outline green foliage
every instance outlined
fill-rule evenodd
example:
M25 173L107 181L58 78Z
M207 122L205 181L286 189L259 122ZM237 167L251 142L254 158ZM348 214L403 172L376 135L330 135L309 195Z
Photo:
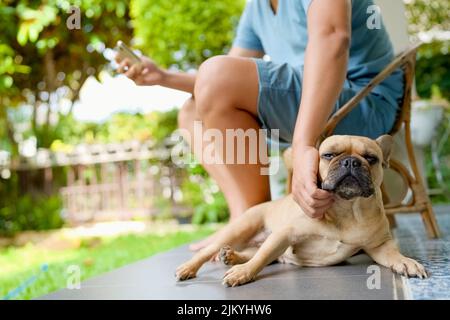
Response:
M433 98L433 92L437 87L443 98L450 100L450 60L448 55L450 50L450 40L442 41L435 40L421 46L418 52L416 68L416 85L418 94L422 98ZM410 34L415 38L420 32L436 33L450 30L450 21L449 17L450 7L450 1L418 0L410 0L405 2ZM429 146L426 151L427 176L430 188L442 188L436 180L432 164L431 153L431 149ZM442 165L445 182L447 180L447 189L450 190L450 175L449 166ZM450 156L450 141L447 141L443 147L442 153L442 157L448 160ZM437 137L442 137L446 130L449 130L449 123L445 122L439 127ZM433 203L447 202L450 200L444 195L432 196Z
M426 171L428 180L429 188L434 189L445 189L443 194L432 195L431 199L433 203L448 203L450 200L450 141L447 136L450 131L450 122L445 120L446 119L450 119L450 110L446 108L444 115L445 118L442 124L438 129L436 136L438 143L441 144L441 151L439 155L439 160L441 172L443 176L444 186L441 185L436 178L435 171L432 160L431 146L427 146L425 155ZM439 102L439 93L434 99ZM448 140L443 140L446 136Z
M448 52L450 48L450 41L440 42L435 41L431 43L423 45L419 50L416 68L416 83L419 96L426 98L432 97L432 86L438 86L444 98L450 100L450 59L448 55Z
M61 114L59 102L63 100L74 102L77 100L80 88L88 76L97 76L108 62L103 56L104 47L113 47L118 39L128 41L133 33L128 22L128 1L84 0L69 1L63 0L47 0L43 2L31 0L6 0L0 2L0 58L2 62L0 70L0 118L8 120L5 109L26 103L33 107L33 117L30 121L30 127L37 139L38 147L49 147L53 141L55 134L52 130L59 125L51 122L51 113ZM81 29L69 29L65 23L74 12L69 9L72 5L80 8L81 18ZM9 139L9 144L17 144L14 138L14 123L0 129L0 138ZM53 112L47 112L44 123L38 123L36 117L38 110L47 108L50 94L53 94ZM2 131L5 127L10 129L9 135ZM9 148L14 151L18 148Z
M152 139L159 142L168 137L177 128L177 118L178 110L174 109L168 112L155 111L144 115L139 113L135 114L125 113L118 113L112 116L112 118L100 126L96 134L97 139L101 142L116 142L127 141L136 139L142 141Z
M450 50L450 41L435 41L425 44L419 49L416 70L417 90L420 96L426 98L431 97L431 88L433 84L438 85L446 98L450 100L450 76L448 71L450 68L450 59L447 57ZM416 38L420 32L434 33L441 32L450 30L450 18L449 20L450 5L450 1L418 0L410 0L405 2L409 31L412 36Z
M176 1L154 0L132 0L130 9L135 30L136 44L138 46L158 63L166 67L174 65L181 69L187 70L192 67L197 67L207 58L227 52L231 44L239 18L246 0L216 0L202 1L180 0Z
M16 63L21 59L15 59L14 54L14 50L9 46L0 42L0 61L2 61L2 64L0 64L0 93L4 94L8 92L7 91L12 89L14 82L13 75L18 74L27 74L31 71L29 67Z
M11 235L19 231L28 230L46 230L60 228L63 224L61 213L62 206L61 199L57 196L45 196L33 197L30 195L23 195L2 206L0 209L0 235Z
M213 201L210 203L202 203L196 206L194 210L194 213L192 217L192 223L197 224L212 223L223 222L227 221L229 217L228 208L226 201L222 193L217 193L214 197Z
M10 236L20 231L29 230L46 230L59 228L63 225L62 212L62 199L57 195L48 195L38 191L24 193L21 191L33 183L36 178L35 172L29 172L26 180L19 176L23 173L12 172L11 176L8 180L0 179L0 236ZM27 186L24 186L24 181L26 181Z
M183 203L188 206L192 207L194 211L192 218L192 222L196 224L210 223L223 222L227 220L229 216L227 203L223 195L214 181L209 177L204 169L199 164L188 168L188 178L183 183L181 188L183 195Z
M405 1L406 13L408 20L408 27L411 34L416 34L420 32L431 30L450 30L450 21L449 17L450 7L450 2L446 1L426 0L409 0Z
M169 136L177 127L177 119L178 109L174 109L165 112L159 111L154 111L146 114L121 112L113 115L106 121L100 124L92 123L78 122L70 115L62 117L55 128L51 148L54 151L71 151L75 145L79 144L106 143L117 143L134 140L143 141L152 140L159 144Z

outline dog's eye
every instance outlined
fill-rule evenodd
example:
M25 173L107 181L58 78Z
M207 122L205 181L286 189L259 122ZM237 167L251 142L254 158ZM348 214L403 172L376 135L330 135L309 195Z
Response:
M335 156L335 154L333 153L323 153L321 156L322 158L326 160L330 160L334 158Z
M370 165L376 164L378 162L378 158L376 156L370 155L365 155L364 157Z

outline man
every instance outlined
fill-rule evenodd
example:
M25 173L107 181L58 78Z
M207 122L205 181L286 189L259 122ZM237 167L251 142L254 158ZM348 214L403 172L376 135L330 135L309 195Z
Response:
M367 22L370 16L367 9L373 4L373 0L253 0L248 2L239 25L236 38L228 55L214 57L203 63L196 74L174 73L160 69L148 58L141 66L134 66L127 70L130 61L121 61L120 70L140 85L160 85L189 92L194 95L185 103L179 114L179 127L193 131L194 120L201 120L205 129L215 128L223 132L227 129L279 129L280 142L293 145L293 194L296 201L309 216L320 219L333 202L333 195L317 187L318 152L314 145L329 117L349 100L393 59L392 45L383 25L378 28L369 28ZM403 91L402 72L399 70L375 88L369 96L337 126L335 133L361 135L375 138L388 132L394 123L399 101ZM204 167L217 182L227 201L232 219L253 205L270 200L269 177L260 174L262 163L254 164L208 164ZM205 246L203 241L192 248L197 249ZM260 59L265 55L269 56L271 61Z

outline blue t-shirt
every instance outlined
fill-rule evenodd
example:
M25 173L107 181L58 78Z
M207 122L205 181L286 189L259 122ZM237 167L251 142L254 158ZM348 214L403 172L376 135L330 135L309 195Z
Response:
M307 11L313 0L284 0L278 1L277 14L273 12L269 0L249 0L241 18L233 45L237 47L261 51L268 55L274 63L288 63L295 67L302 68L304 63L304 56L308 40L307 23ZM381 20L381 28L371 28L367 27L367 20L374 13L367 8L375 3L371 0L357 0L352 2L351 45L350 44L347 78L354 85L363 87L392 61L394 56L392 45L384 25ZM403 93L403 73L399 69L371 91L381 95L393 104L397 104Z

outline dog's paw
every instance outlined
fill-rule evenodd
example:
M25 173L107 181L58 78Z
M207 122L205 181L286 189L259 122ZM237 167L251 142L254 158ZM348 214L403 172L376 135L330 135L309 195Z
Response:
M188 261L189 262L184 263L177 268L175 274L177 281L181 281L193 278L195 279L198 268L192 262Z
M418 277L421 279L429 277L423 265L413 259L405 257L403 257L403 258L391 265L390 267L393 272L400 274L406 277Z
M249 267L247 264L239 264L241 265L236 265L231 268L225 273L222 284L227 286L229 287L233 287L245 284L254 280L254 278L256 275Z
M240 263L240 260L238 256L234 250L230 246L226 246L221 248L218 256L219 256L220 261L226 265L235 265Z

